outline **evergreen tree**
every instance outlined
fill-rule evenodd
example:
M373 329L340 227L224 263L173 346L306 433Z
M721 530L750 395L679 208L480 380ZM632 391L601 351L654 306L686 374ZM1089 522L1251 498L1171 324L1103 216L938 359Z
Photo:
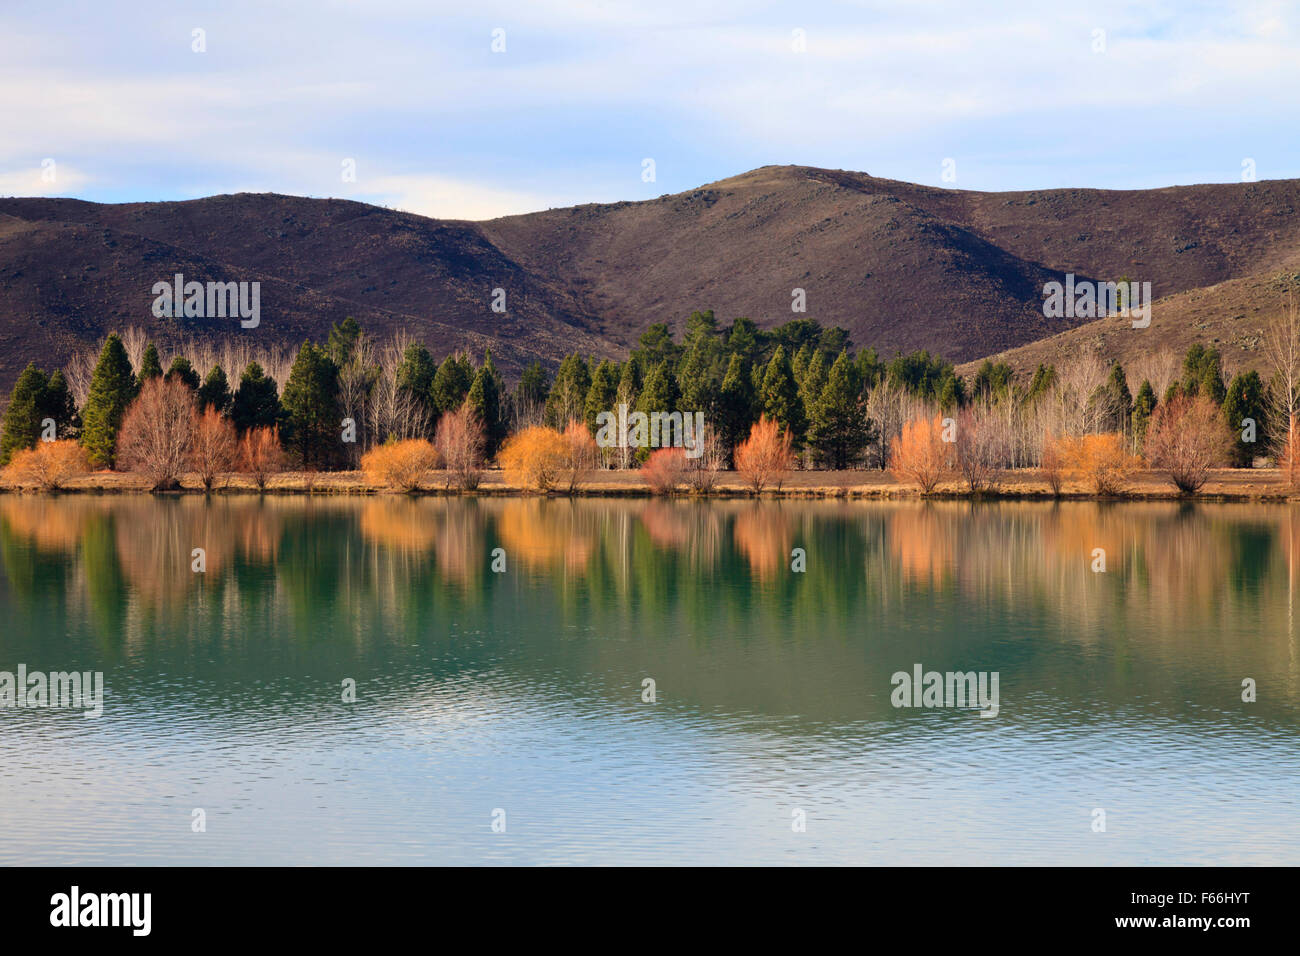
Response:
M56 439L75 439L79 437L81 428L81 420L76 408L75 400L61 370L56 370L50 377L48 384L41 398L42 412L42 421L46 418L54 419Z
M431 427L439 409L433 407L432 390L437 371L437 367L427 349L422 344L412 344L407 346L396 374L397 387L410 396L415 403L427 413Z
M964 380L950 370L940 381L938 392L938 402L941 410L945 412L952 412L966 403Z
M158 351L154 343L149 343L143 354L140 369L137 375L137 379L139 386L149 380L163 375Z
M732 355L721 386L718 414L720 423L720 437L729 456L737 445L748 437L751 427L757 419L756 396L751 373L742 355L738 353Z
M588 363L579 355L575 353L566 357L561 364L547 399L546 410L546 421L551 427L564 428L571 418L583 418L586 398L591 386L591 377Z
M1263 454L1268 445L1269 438L1267 428L1267 404L1264 385L1258 371L1251 371L1237 374L1228 389L1223 405L1224 418L1234 436L1233 463L1236 467L1249 467L1256 456ZM1254 441L1248 442L1242 439L1249 432L1246 423L1248 419L1254 422L1253 433Z
M467 374L466 365L456 356L449 355L438 368L431 385L431 398L433 409L439 415L459 409L468 395L474 379L473 374Z
M584 419L593 433L597 430L596 419L601 412L611 412L617 415L616 404L619 379L619 366L608 359L598 365L592 377L592 382L588 392L584 408Z
M233 396L231 415L232 422L242 432L250 428L276 426L281 423L282 411L275 379L265 375L261 365L253 361L246 368L241 377L239 385Z
M341 322L333 325L329 334L326 347L326 351L331 359L339 369L346 367L351 361L363 333L360 325L353 317L348 316Z
M340 451L341 415L338 399L338 369L325 349L304 341L296 358L285 386L282 402L287 434L286 446L295 449L304 465L330 463Z
M9 463L15 451L33 448L40 437L42 420L45 414L44 399L49 383L47 376L30 362L15 383L4 418L3 433L0 437L0 465Z
M716 334L716 325L711 311L704 313L694 313L688 324L686 351L676 374L681 388L681 402L684 409L691 411L704 411L710 418L715 407L724 370L722 365L723 353L722 345Z
M521 409L532 408L544 404L549 390L549 386L546 373L540 362L536 360L524 369L516 390L516 402Z
M124 346L115 332L107 337L93 374L83 414L81 441L92 464L111 468L115 464L117 433L126 409L135 396L138 387Z
M850 362L846 351L842 351L833 364L811 413L807 442L830 467L841 470L859 460L874 437L873 428L866 416L862 390L855 366Z
M212 407L222 414L229 414L232 399L226 374L220 365L215 365L210 371L198 391L197 399L201 410L208 407Z
M798 383L800 399L803 405L806 422L811 422L813 411L828 380L826 361L820 351L811 351L801 377L796 370L796 379Z
M1051 391L1056 381L1056 374L1054 365L1043 366L1040 362L1025 394L1025 402L1031 402Z
M172 361L164 380L171 381L177 378L193 391L197 391L200 386L200 379L198 374L193 368L190 362L187 358L179 356Z
M502 418L497 378L489 355L473 380L467 399L470 405L476 410L483 425L485 440L485 457L489 459L494 456L505 436L505 424Z
M1197 343L1189 348L1184 359L1183 369L1182 392L1189 396L1204 394L1217 404L1222 404L1226 394L1221 368L1220 354L1218 350Z
M1157 400L1152 385L1148 380L1144 380L1134 401L1131 416L1132 430L1135 448L1140 451L1144 444L1151 417L1157 404Z
M778 346L765 370L759 395L762 412L775 421L783 428L789 430L794 446L802 446L805 426L804 412L791 366L784 346Z

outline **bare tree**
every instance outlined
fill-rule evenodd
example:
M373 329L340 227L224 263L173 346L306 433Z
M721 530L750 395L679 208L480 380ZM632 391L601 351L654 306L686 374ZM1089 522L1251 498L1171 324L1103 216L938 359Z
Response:
M237 458L238 440L234 426L227 418L209 406L202 413L194 409L194 434L190 452L190 464L206 490L210 491L217 476L233 469Z
M73 354L64 369L65 380L78 408L84 408L89 392L90 385L97 360L97 354L92 347L81 348Z
M1289 290L1286 297L1286 307L1265 330L1264 337L1265 354L1273 372L1273 379L1269 390L1270 410L1273 422L1278 424L1270 429L1278 439L1279 446L1285 445L1289 436L1296 434L1297 410L1300 405L1300 318L1292 295Z
M145 350L148 344L149 338L144 330L136 326L130 326L123 331L120 336L124 348L135 372L139 372Z
M435 436L435 447L443 459L448 472L448 487L454 481L461 490L473 490L480 482L486 444L485 432L477 411L467 400L459 409L443 413L438 423Z
M145 382L139 395L126 411L118 437L118 461L125 469L145 475L155 490L176 487L188 463L193 440L195 423L193 397L188 387L175 378L169 382L160 377Z

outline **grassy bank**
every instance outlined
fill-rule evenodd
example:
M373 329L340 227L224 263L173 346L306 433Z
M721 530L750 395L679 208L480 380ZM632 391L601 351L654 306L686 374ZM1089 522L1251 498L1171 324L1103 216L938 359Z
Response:
M778 488L765 488L760 497L918 497L917 486L899 481L887 472L853 470L845 471L795 471ZM1287 488L1277 469L1217 469L1195 498L1218 500L1300 500L1300 494ZM272 478L265 491L272 494L387 494L393 492L358 471L333 472L286 472ZM649 496L650 490L638 472L599 470L585 474L576 494L590 496ZM149 493L148 482L136 474L102 471L69 481L66 492ZM1051 498L1051 489L1036 469L1005 472L992 488L978 497ZM1123 497L1138 499L1176 499L1182 497L1162 472L1143 471L1132 478ZM475 495L516 495L537 493L512 481L500 470L487 470ZM736 473L723 473L711 496L753 496L750 488ZM234 475L220 482L214 494L257 493L258 489L249 476ZM453 488L449 490L446 472L433 472L419 494L463 494ZM1061 497L1097 498L1084 483L1065 481ZM974 497L958 482L942 483L933 497ZM181 493L202 493L200 482L191 475L183 479ZM17 492L14 486L0 480L0 491ZM552 495L566 495L568 490L551 491Z

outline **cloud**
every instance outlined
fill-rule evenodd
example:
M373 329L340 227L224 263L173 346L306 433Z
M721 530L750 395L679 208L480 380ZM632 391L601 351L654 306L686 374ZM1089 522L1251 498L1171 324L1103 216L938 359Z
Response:
M92 182L91 178L76 168L65 164L59 164L53 157L47 157L37 167L0 172L0 196L71 196L81 191Z
M567 204L564 200L433 175L407 174L384 176L358 183L358 193L351 197L375 204L381 204L420 215L437 218L481 220L541 210Z

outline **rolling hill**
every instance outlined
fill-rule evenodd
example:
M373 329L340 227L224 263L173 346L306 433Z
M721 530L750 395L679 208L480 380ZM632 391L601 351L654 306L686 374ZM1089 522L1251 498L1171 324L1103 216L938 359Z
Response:
M536 357L553 366L569 351L615 356L653 321L677 326L696 308L712 308L723 322L745 314L766 328L800 316L847 327L858 346L873 346L886 356L923 347L960 363L1002 353L1020 367L1073 347L1144 348L1143 339L1116 337L1105 323L1043 318L1042 286L1069 271L1081 278L1151 281L1157 301L1153 327L1171 341L1212 326L1219 338L1251 347L1243 319L1269 306L1269 277L1300 270L1300 180L1125 191L1070 189L993 193L931 188L850 172L781 165L765 167L690 191L647 201L584 205L480 222L436 220L354 202L261 194L224 195L184 202L98 204L68 199L0 199L0 387L6 390L29 359L51 367L114 328L138 324L160 340L193 336L256 336L285 344L324 336L333 322L351 314L375 334L406 328L439 355L463 347L489 347L509 377ZM179 272L193 280L262 281L262 325L245 331L230 319L154 319L152 285ZM489 308L495 288L506 289L506 314ZM791 312L792 289L806 294L807 313Z

